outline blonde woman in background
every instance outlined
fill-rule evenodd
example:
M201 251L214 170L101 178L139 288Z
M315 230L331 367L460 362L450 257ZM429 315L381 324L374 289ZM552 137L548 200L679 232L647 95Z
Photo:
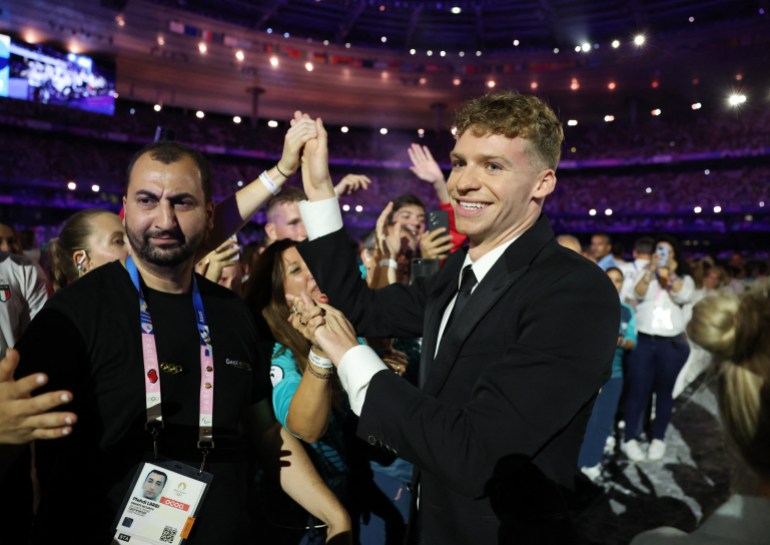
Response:
M686 534L678 529L663 527L640 534L632 541L632 545L656 545L661 544L682 545L693 544L704 545L757 544L770 542L770 333L770 281L765 280L738 296L727 291L704 299L695 306L687 331L691 339L713 354L718 380L718 399L725 430L731 445L760 479L756 495L733 495L692 534Z

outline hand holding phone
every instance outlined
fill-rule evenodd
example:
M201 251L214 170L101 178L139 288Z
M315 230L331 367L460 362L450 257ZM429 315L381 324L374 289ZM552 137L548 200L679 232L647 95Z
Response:
M450 233L449 232L449 216L447 211L441 210L430 211L428 218L428 231L433 231L441 227L445 229L446 234Z

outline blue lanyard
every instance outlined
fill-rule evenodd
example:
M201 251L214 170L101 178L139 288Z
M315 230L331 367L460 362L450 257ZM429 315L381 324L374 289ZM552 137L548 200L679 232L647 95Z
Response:
M153 436L155 454L157 458L157 442L158 428L163 426L161 407L160 373L153 325L148 306L142 292L140 274L131 256L126 259L126 268L139 296L139 301L145 382L147 425ZM201 378L200 389L198 448L204 452L203 468L209 448L214 449L213 431L214 365L210 333L197 281L193 274L192 283L192 296L200 340Z

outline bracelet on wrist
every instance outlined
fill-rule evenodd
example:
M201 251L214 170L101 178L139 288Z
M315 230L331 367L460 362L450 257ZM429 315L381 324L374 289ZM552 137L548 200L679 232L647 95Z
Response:
M314 365L322 369L333 369L333 364L331 359L322 357L318 355L311 349L309 352L308 357L309 361Z
M381 259L378 263L379 266L386 266L393 269L397 269L398 266L396 260L392 259Z
M278 172L280 174L285 178L289 179L289 175L288 175L281 170L279 166L279 163L276 163L275 168Z
M271 194L276 195L280 192L281 188L274 182L267 172L268 171L264 171L260 174L259 178L262 183L265 187Z
M307 365L306 369L310 374L317 378L327 380L332 378L336 374L333 372L325 373L321 373L315 370L312 365Z

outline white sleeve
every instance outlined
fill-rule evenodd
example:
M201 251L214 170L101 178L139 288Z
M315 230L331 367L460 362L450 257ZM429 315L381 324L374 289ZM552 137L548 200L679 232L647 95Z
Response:
M683 284L681 290L677 293L671 292L671 297L674 302L680 305L682 305L693 302L695 287L693 279L688 275L681 277Z
M364 345L357 345L346 352L341 359L337 370L341 384L348 395L350 407L355 414L360 416L370 381L375 374L388 368L370 346Z
M299 206L300 214L302 218L309 240L313 240L339 230L343 227L343 223L337 197L316 201L300 201Z
M44 272L36 263L28 267L25 267L27 275L26 281L24 287L24 295L28 303L30 312L30 319L34 318L37 313L42 309L48 298L48 286L47 279Z

